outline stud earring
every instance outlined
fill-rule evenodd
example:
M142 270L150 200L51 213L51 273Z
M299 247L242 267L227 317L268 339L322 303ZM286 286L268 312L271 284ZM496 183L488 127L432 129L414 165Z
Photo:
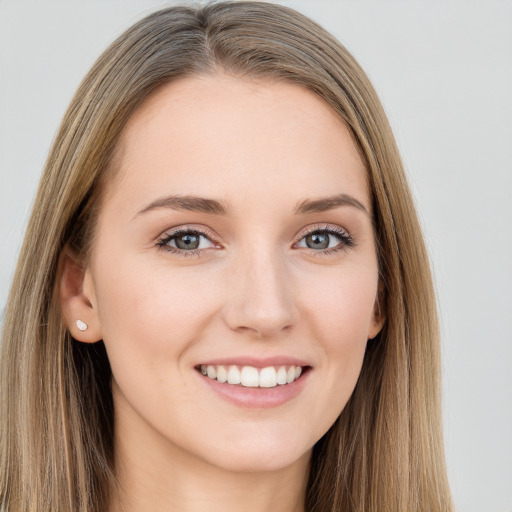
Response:
M88 327L88 325L80 320L77 320L76 323L77 328L81 331L85 331Z

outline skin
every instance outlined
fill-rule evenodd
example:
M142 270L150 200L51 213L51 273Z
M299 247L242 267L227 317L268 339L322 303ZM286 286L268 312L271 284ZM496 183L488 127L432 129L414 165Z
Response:
M250 511L302 511L312 447L334 422L348 401L359 375L367 341L378 333L384 320L377 315L378 271L365 169L346 126L323 100L299 85L221 76L185 78L159 89L137 110L124 129L114 164L115 175L106 191L91 255L84 270L69 252L65 253L60 302L73 337L86 343L104 340L112 367L115 414L115 444L120 493L113 498L112 510ZM202 362L223 357L272 357L277 355L300 358L311 366L305 386L296 397L279 406L265 409L240 407L213 393L195 367ZM158 207L139 214L153 202L171 195L201 197L221 201L229 210L225 215ZM156 245L163 236L179 226L207 232L197 255L174 253ZM347 204L325 210L299 214L293 212L299 202L338 195L351 196L365 208ZM337 236L331 236L327 250L307 247L306 231L328 227L350 236L354 245L350 247ZM76 329L77 318L89 324L86 332Z

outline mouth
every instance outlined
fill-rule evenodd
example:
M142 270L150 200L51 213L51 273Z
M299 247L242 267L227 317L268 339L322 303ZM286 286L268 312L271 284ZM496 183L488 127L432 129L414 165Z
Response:
M217 364L201 364L194 368L204 376L219 383L238 387L251 388L262 388L264 389L288 386L296 381L311 369L311 366L288 365L266 366L262 368L246 365L243 366L234 364L229 365Z

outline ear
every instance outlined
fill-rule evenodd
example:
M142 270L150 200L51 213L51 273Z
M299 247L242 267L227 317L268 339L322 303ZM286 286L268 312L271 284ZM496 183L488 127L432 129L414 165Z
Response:
M61 253L59 265L59 293L60 305L64 320L73 338L81 342L92 343L99 341L102 337L96 302L94 286L90 270L80 260L67 245Z
M368 335L368 339L370 340L376 337L379 333L384 325L386 318L384 304L385 300L385 296L384 291L385 287L383 281L379 279L378 289L374 305L373 314L370 326Z

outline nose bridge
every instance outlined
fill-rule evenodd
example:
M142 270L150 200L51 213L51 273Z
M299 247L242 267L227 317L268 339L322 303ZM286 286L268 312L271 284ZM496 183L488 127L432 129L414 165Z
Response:
M261 337L274 335L293 326L298 317L295 304L290 273L283 256L276 247L269 244L268 239L265 245L259 244L256 249L253 244L245 250L240 252L235 259L227 307L226 321L232 329L252 331Z

